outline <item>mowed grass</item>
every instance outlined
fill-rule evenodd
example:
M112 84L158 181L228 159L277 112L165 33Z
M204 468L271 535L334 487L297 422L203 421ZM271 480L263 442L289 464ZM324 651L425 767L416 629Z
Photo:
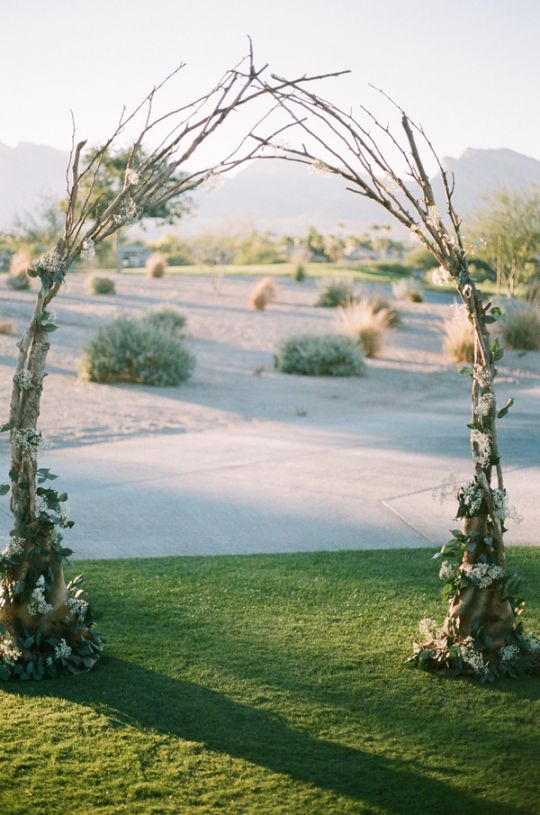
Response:
M86 573L88 590L100 614L99 628L107 639L107 659L91 674L31 684L0 685L1 713L0 798L2 814L104 813L303 813L327 815L334 813L409 813L510 815L540 812L537 783L540 683L534 680L506 681L486 688L465 680L441 679L403 666L419 617L442 617L435 566L426 550L106 561L77 564ZM511 551L509 567L523 573L529 627L540 633L540 551L522 549Z

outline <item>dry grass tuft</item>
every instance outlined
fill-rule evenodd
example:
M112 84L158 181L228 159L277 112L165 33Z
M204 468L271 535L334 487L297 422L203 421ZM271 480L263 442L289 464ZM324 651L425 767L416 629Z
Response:
M539 310L529 306L524 305L512 308L507 311L501 320L499 329L503 339L505 347L509 349L520 350L540 350L540 314Z
M28 275L28 270L31 264L31 257L26 251L18 251L11 257L9 267L9 274L7 280L7 284L11 289L18 290L25 290L30 288L30 279Z
M162 278L165 274L168 267L167 260L164 254L160 252L154 252L148 259L146 263L146 275L152 278Z
M264 278L258 282L250 296L249 304L253 309L262 311L266 309L266 307L277 299L278 291L276 284L271 278Z
M403 279L393 284L393 294L397 299L408 300L411 302L419 303L424 301L424 293L422 285L417 280L411 279Z
M444 350L447 356L454 362L463 362L472 363L474 356L474 335L473 328L467 316L466 310L463 306L455 304L452 308L452 315L444 321L445 338L444 341Z
M4 320L0 319L0 334L11 334L15 333L15 323L11 320Z
M366 300L345 308L341 308L338 313L339 325L342 331L355 339L363 350L366 357L371 358L377 356L381 351L384 333L389 325L390 316L387 309L380 307L376 311L373 304Z

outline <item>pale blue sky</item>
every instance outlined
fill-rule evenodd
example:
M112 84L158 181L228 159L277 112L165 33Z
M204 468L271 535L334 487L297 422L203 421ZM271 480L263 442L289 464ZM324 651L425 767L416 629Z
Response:
M189 64L163 102L183 100L208 86L246 51L245 34L252 34L259 62L269 62L275 71L286 75L351 67L353 76L329 84L324 90L343 106L364 102L378 109L379 102L367 87L369 81L381 86L424 125L441 155L458 156L466 147L487 148L507 147L540 159L540 119L538 93L540 74L540 2L534 0L275 0L261 4L244 0L54 0L0 0L0 96L2 103L0 142L13 145L21 140L68 148L70 138L69 108L75 111L80 135L98 143L115 124L122 103L132 104L181 59Z

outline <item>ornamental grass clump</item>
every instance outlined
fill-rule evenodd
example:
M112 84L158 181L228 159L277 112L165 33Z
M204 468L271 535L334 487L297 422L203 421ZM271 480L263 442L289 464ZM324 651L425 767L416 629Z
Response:
M278 290L274 281L270 278L264 278L257 283L250 296L250 301L249 301L251 308L261 311L276 300L278 295Z
M370 302L366 300L338 310L338 323L341 331L353 338L361 347L366 357L371 358L376 356L380 353L383 343L383 337L388 325L388 317L385 309L381 308L376 312Z
M413 279L403 279L393 284L392 288L394 296L398 299L405 300L416 303L420 303L424 301L424 291L420 282Z
M156 252L149 256L145 267L147 276L153 278L163 278L168 268L167 260L164 254L160 252Z
M337 334L320 335L316 334L304 334L290 337L282 341L278 348L275 365L276 369L284 373L312 376L334 376L343 377L365 375L366 371L363 355L357 343L352 338Z
M145 313L142 318L142 322L146 325L152 327L162 330L176 337L180 337L184 336L184 329L188 319L179 311L171 307L164 306L153 309Z
M126 382L156 386L176 386L189 377L195 365L195 358L191 351L185 347L183 341L166 330L128 316L120 315L108 324L100 328L95 339L84 347L80 365L80 376L82 380L101 383Z
M361 296L357 302L366 302L374 313L382 312L384 315L385 328L394 329L399 327L402 323L400 311L393 306L382 294L376 293L371 295Z
M8 287L14 290L26 290L30 288L30 280L28 273L31 263L30 255L24 251L19 251L14 254L10 260L7 282Z
M15 331L15 324L12 320L0 319L0 334L13 334Z
M500 323L500 331L505 347L509 349L520 350L540 350L540 311L536 308L524 305L520 305L513 308L507 309Z
M459 362L472 363L474 358L474 329L468 317L466 309L462 306L455 304L452 308L452 314L444 320L444 326L445 336L443 342L444 351L447 357L454 362Z
M111 277L98 275L92 275L85 281L85 288L88 294L95 295L107 295L116 294L116 287L115 282Z
M321 307L335 308L340 307L346 307L357 300L353 284L349 281L337 278L323 281L320 287L318 300L315 305Z

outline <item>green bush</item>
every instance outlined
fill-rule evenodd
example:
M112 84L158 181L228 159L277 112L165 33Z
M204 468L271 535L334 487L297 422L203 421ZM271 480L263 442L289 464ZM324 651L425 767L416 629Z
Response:
M289 337L279 344L275 368L284 373L297 374L311 376L360 376L365 374L365 365L362 352L353 338L337 334L318 335L314 334L306 334Z
M500 323L500 329L504 342L506 348L518 350L540 350L540 314L537 309L523 305L510 308L505 314Z
M295 267L293 274L293 279L297 282L303 282L307 276L304 264L299 263Z
M97 382L131 382L159 386L175 386L189 377L195 365L194 355L185 347L182 340L161 329L127 316L121 315L108 324L100 328L95 339L84 348L80 366L80 375L83 380Z
M174 336L179 337L183 336L185 326L188 319L176 309L168 307L162 307L151 310L142 316L142 321L145 325L162 330Z
M100 295L115 294L116 292L115 281L109 277L96 275L92 275L87 280L85 285L87 293L94 295Z
M319 296L316 305L322 307L346 307L357 300L352 283L344 280L336 279L332 279L323 282L321 286Z

